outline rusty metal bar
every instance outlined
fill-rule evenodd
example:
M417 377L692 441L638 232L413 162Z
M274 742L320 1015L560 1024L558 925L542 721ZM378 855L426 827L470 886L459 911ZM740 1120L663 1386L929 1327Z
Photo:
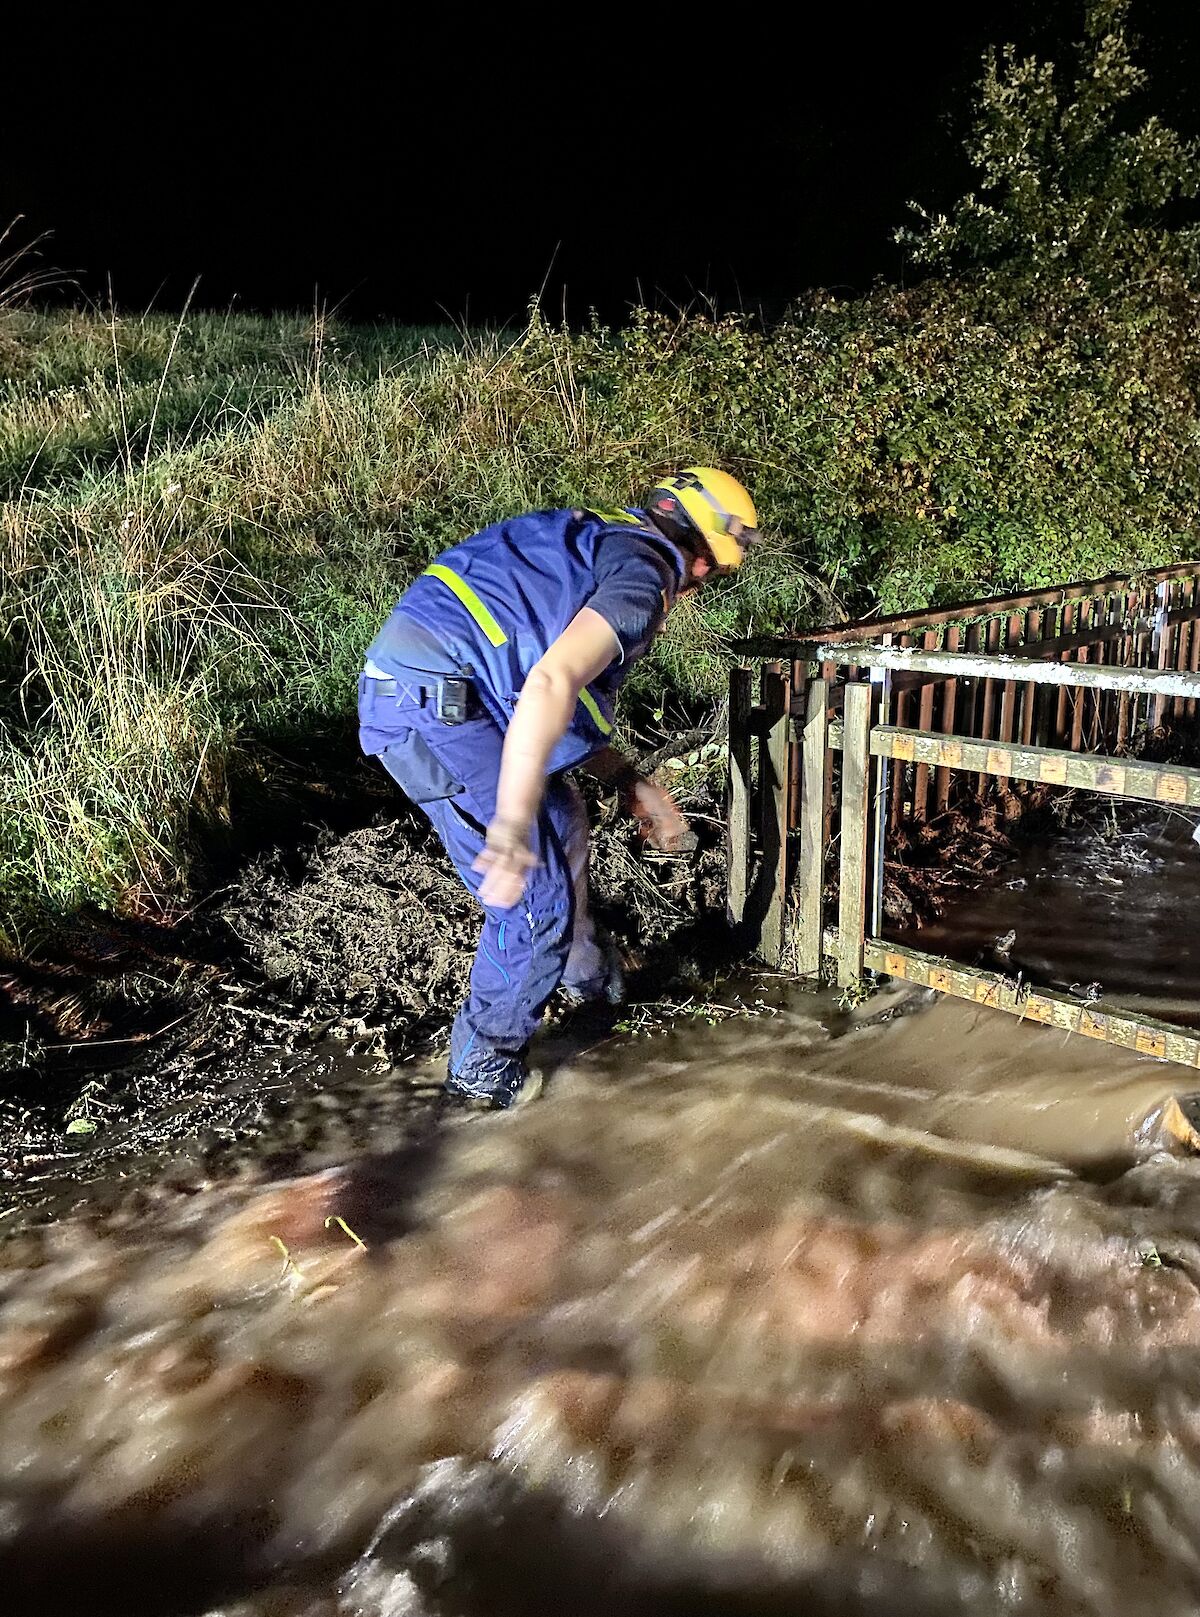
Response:
M1127 621L1098 635L1087 633L1058 636L1017 646L1011 654L1020 659L1033 660L1048 659L1085 645L1103 644L1118 640L1122 642L1123 655L1126 644L1139 635L1149 633L1151 625ZM893 678L893 693L910 692L948 681L954 676L899 672ZM961 627L956 625L947 630L947 649L957 649L961 642ZM842 687L836 685L831 692L831 704L840 710ZM803 707L793 704L793 716L803 719ZM795 642L807 646L810 652L815 652L819 642ZM837 664L828 661L821 665L830 670L830 679ZM1047 609L1046 617L1052 621L1054 609ZM1200 620L1200 605L1192 616ZM980 626L972 626L978 629L982 646L982 630ZM1200 669L1200 651L1195 665ZM1120 666L1129 666L1124 660ZM1036 610L1029 615L1032 620Z
M1105 750L1114 747L1119 719L1119 695L1110 691L1103 696L1103 723L1100 744ZM1122 597L1111 597L1109 605L1108 629L1123 629L1124 605ZM1118 662L1123 665L1123 647L1125 643L1124 635L1118 634L1115 643L1107 642L1105 646L1098 647L1096 660L1101 663L1110 653L1107 645L1112 644L1112 652Z
M957 709L958 681L950 677L944 686L941 730L946 735L954 735ZM939 768L936 775L935 801L938 815L947 811L953 782L952 772L945 768ZM961 628L955 624L946 631L946 650L952 653L958 652L961 639Z
M1016 716L1017 684L1012 680L1005 680L1001 688L999 738L1002 743L1010 743L1014 736ZM1019 655L1018 648L1023 629L1023 619L1019 613L1009 615L1005 628L1005 650L1014 656ZM1007 790L1007 781L1002 777L998 777L1002 790Z
M1038 608L1032 608L1027 615L1025 627L1025 643L1020 649L1020 654L1025 657L1046 655L1044 643L1041 634L1043 612ZM1024 745L1032 744L1038 692L1036 687L1027 682L1023 684L1021 708L1021 740Z
M1031 656L1052 657L1062 652L1074 650L1086 646L1100 645L1127 637L1138 625L1125 621L1117 621L1113 626L1098 633L1083 632L1069 635L1061 635L1043 641L1035 648L1031 648L1023 654Z
M1143 578L1153 585L1169 579L1200 576L1200 559L1137 574L1118 574L1025 593L951 604L943 608L883 617L870 624L858 623L822 628L803 641L792 637L761 637L736 643L733 649L754 655L773 656L792 655L791 648L817 640L826 645L867 639L905 632L922 632L927 628L991 617L1036 606L1061 605L1065 600L1119 593L1128 588L1131 577Z
M1077 688L1071 692L1069 700L1071 718L1070 747L1073 752L1079 752L1082 747L1084 712L1086 700L1086 691L1081 688ZM1092 602L1082 600L1077 607L1076 624L1085 624L1090 616ZM1088 639L1085 634L1084 642L1077 651L1077 662L1082 666L1089 662Z
M1168 582L1159 583L1156 593L1157 607L1154 647L1156 666L1161 670L1170 666L1170 646L1171 632L1167 619L1170 603L1170 587ZM1163 693L1155 693L1151 706L1150 723L1151 729L1159 729L1165 715L1166 697Z
M1047 746L1054 737L1053 732L1054 718L1058 698L1055 692L1041 690L1034 684L1035 709L1037 716L1035 723L1035 733L1038 744ZM1052 606L1044 610L1043 627L1047 634L1047 640L1053 639L1061 621L1060 608Z
M1071 1032L1136 1051L1141 1054L1195 1068L1200 1066L1200 1032L1087 1002L1050 990L1029 988L999 974L957 964L878 939L868 939L863 948L863 967L877 973L919 984L975 1004L1007 1012L1027 1022ZM837 946L833 936L826 934L831 954Z
M912 818L918 822L926 821L929 784L929 767L924 764L918 764L914 772L912 803ZM926 731L932 728L935 694L933 685L927 685L922 689L918 709L918 728ZM939 631L930 629L923 636L923 645L925 650L937 650L940 637ZM888 722L885 714L880 722Z
M1122 692L1117 696L1116 711L1115 746L1119 753L1127 745L1131 732L1131 716L1133 704L1129 694ZM1133 665L1137 643L1136 633L1127 632L1120 641L1120 664L1126 667ZM1125 618L1128 624L1132 618L1139 602L1136 591L1130 591L1125 598Z
M1101 663L1105 654L1105 647L1109 642L1107 632L1112 622L1114 607L1114 599L1109 597L1104 600L1098 599L1093 603L1092 624L1097 636L1089 644L1089 661ZM1090 740L1092 750L1103 750L1106 745L1106 724L1112 693L1098 687L1092 694L1093 725Z
M1194 581L1180 581L1174 587L1179 607L1170 615L1176 622L1176 655L1174 665L1177 669L1185 670L1189 669L1189 652L1194 627L1189 617L1178 616L1179 611L1184 611L1192 596ZM1185 718L1187 711L1187 698L1176 697L1173 701L1172 710L1173 716L1178 719Z
M985 686L981 679L971 679L967 687L964 732L973 735L978 733L983 721L983 705ZM968 655L983 655L986 650L986 628L982 622L974 622L967 629L967 641ZM970 785L976 799L981 797L986 784L980 777Z
M1052 737L1056 744L1069 741L1068 715L1069 703L1069 693L1065 687L1061 687L1058 691L1052 726ZM1068 627L1073 631L1078 618L1078 604L1073 601L1068 601L1062 606L1060 622L1064 627ZM1069 661L1072 653L1066 651L1063 655L1063 661Z
M1099 731L1096 745L1103 750L1111 748L1114 743L1117 715L1117 695L1110 691L1104 691L1097 694L1097 711ZM1110 597L1107 604L1106 637L1113 629L1118 631L1118 643L1121 625L1120 597ZM1101 660L1101 647L1097 646L1097 660ZM1119 654L1120 647L1119 642L1117 648Z
M873 756L979 772L988 775L1083 789L1111 796L1200 808L1200 768L1148 764L1131 759L1037 747L1023 748L963 737L952 737L880 725L871 731L870 750Z
M1186 671L1190 671L1195 654L1196 642L1200 635L1200 625L1195 620L1195 611L1197 603L1197 579L1184 581L1180 586L1183 603L1181 609L1188 614L1181 629L1180 668ZM1194 712L1194 703L1184 700L1183 717L1191 717Z
M1131 665L1137 667L1148 667L1153 660L1154 644L1153 632L1154 590L1147 584L1138 587L1138 622L1149 624L1148 628L1140 630L1134 634ZM1142 696L1131 696L1130 715L1131 732L1136 732L1138 726L1149 717L1149 698Z
M892 832L898 829L905 816L906 771L902 768L890 772L889 789L889 809L887 819L887 829ZM898 686L893 678L892 687L895 697L895 724L902 726L908 722L911 704L911 691L916 688L910 684ZM912 644L912 636L905 634L899 637L899 645L906 648Z
M1091 631L1029 640L1027 644L1018 646L1012 655L1030 660L1049 659L1084 646L1100 645L1150 634L1155 626L1152 622L1142 620L1131 615L1098 632ZM805 649L811 654L825 642L818 636L810 640L788 642L798 649ZM1196 607L1175 620L1179 622L1200 619L1200 601ZM1055 609L1051 608L1044 611L1045 620L1053 624ZM954 634L961 636L961 626L957 625L947 630L947 635ZM982 632L982 625L970 625L967 629L978 628ZM914 679L908 689L922 682ZM1031 617L1042 609L1033 609Z

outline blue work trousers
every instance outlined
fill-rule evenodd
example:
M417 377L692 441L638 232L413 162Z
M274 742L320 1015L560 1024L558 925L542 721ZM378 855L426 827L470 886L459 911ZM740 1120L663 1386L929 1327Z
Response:
M587 875L589 831L585 806L576 786L560 775L549 778L530 845L537 860L518 904L508 911L481 905L485 917L470 979L470 991L453 1024L449 1074L459 1087L502 1100L511 1099L524 1078L524 1053L551 996L561 984L584 998L600 997L606 985L607 962L595 936L589 912ZM429 817L465 886L479 902L480 874L473 869L494 812L504 733L493 717L483 711L453 727L439 720L433 703L418 696L429 675L415 671L392 682L361 676L359 695L360 734L364 751L376 754L400 787Z

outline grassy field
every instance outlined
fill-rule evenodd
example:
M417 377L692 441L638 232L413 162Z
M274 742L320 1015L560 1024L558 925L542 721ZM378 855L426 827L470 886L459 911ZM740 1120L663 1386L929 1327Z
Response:
M46 924L84 903L107 905L180 891L187 881L191 831L226 814L231 770L252 761L255 747L342 741L352 733L354 686L364 647L406 582L444 545L492 517L536 504L628 497L651 467L710 447L669 427L662 447L612 441L571 369L571 347L535 330L516 339L412 329L331 330L308 321L209 317L120 319L10 312L0 319L0 468L3 559L0 725L0 932L17 948L35 942ZM673 684L685 699L716 694L719 669L718 623L685 624L642 697Z
M354 685L364 646L408 580L448 543L503 514L541 506L633 500L663 468L697 461L726 463L754 487L770 540L742 578L681 609L627 698L644 732L700 722L719 704L729 636L825 622L842 608L886 607L1170 559L1188 548L1198 500L1192 350L1147 382L1146 332L1086 352L1076 326L1004 328L934 286L921 296L883 291L853 304L815 303L768 332L748 321L635 317L623 331L554 332L536 317L516 335L337 326L302 320L0 312L0 939L26 949L80 905L119 906L186 891L195 832L228 816L231 778L263 749L344 747L352 736Z

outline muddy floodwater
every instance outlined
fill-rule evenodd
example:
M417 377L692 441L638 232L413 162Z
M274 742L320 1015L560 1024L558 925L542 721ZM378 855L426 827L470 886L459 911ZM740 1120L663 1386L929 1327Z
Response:
M1110 1006L1126 1006L1150 1017L1188 1024L1200 1020L1200 847L1194 839L1194 816L1147 811L1126 812L1120 824L1098 816L1048 845L1030 847L1005 871L996 885L951 909L943 920L922 930L914 941L924 950L982 964L1015 977L1091 997L1100 992Z
M300 1178L211 1190L28 1232L0 1252L0 1583L12 1613L222 1613L229 1617L505 1617L509 1614L785 1614L1194 1613L1200 1600L1200 1167L1157 1148L1141 1120L1193 1081L1179 1069L961 1004L889 989L851 1015L831 996L777 988L773 1013L721 1021L683 1017L672 1032L602 1045L560 1066L541 1101L507 1116L451 1119L393 1150L368 1150ZM1184 1018L1198 1001L1194 973L1166 993ZM401 1075L371 1078L378 1113Z

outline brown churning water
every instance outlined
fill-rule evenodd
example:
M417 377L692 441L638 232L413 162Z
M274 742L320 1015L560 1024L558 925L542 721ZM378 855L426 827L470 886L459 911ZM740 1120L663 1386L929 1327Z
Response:
M431 1613L1118 1613L1193 1614L1200 1599L1200 1170L1133 1142L1139 1121L1180 1084L1178 1070L951 1002L872 1001L858 1025L802 993L777 1014L598 1050L559 1074L544 1100L514 1115L450 1125L418 1156L361 1162L289 1183L196 1196L156 1222L68 1223L8 1248L0 1318L0 1564L8 1610L334 1617Z

